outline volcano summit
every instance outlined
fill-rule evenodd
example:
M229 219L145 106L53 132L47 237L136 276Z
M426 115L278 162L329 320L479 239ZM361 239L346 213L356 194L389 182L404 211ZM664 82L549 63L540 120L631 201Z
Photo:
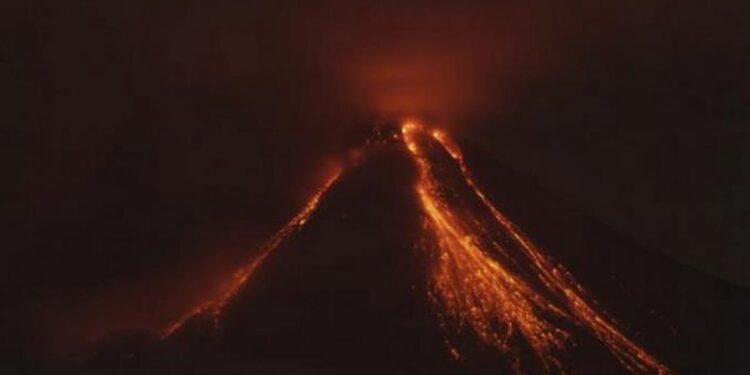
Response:
M359 159L335 170L294 217L236 270L229 283L158 332L148 336L124 335L101 343L75 368L83 372L184 373L384 373L642 374L701 373L741 365L735 352L706 344L742 325L749 307L743 292L705 278L644 250L633 256L635 245L560 203L520 176L500 170L479 153L466 153L446 132L407 121L396 133L379 137L357 153ZM692 320L713 317L711 330L696 331ZM642 283L658 279L660 287L649 290ZM470 169L475 160L480 167L475 175ZM521 211L523 223L510 219ZM686 287L693 291L690 297L679 292ZM720 290L725 299L709 298ZM695 310L680 309L697 303Z

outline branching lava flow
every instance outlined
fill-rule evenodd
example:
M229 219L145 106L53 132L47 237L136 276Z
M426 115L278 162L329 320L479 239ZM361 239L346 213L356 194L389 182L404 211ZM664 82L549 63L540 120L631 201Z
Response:
M400 129L401 137L418 169L416 194L423 210L430 241L431 266L428 282L431 300L441 313L446 325L460 332L471 332L483 343L495 348L508 356L512 369L521 374L527 367L517 340L523 340L530 349L538 367L546 373L567 373L562 353L572 340L575 330L586 331L604 345L623 366L633 373L667 375L674 373L622 333L613 320L597 309L597 304L575 280L569 272L546 256L503 214L498 210L479 187L469 170L459 147L442 130L429 130L413 122L407 122ZM210 316L216 326L224 308L246 283L263 261L288 238L305 224L319 204L322 197L342 174L339 168L311 198L301 211L276 233L247 264L237 270L226 287L173 322L159 334L162 339L169 337L195 316ZM460 357L459 350L451 346L451 353Z
M411 121L402 126L403 139L419 170L416 191L426 217L426 224L434 238L434 259L430 281L432 299L441 309L445 317L459 330L470 329L483 342L511 355L513 368L520 374L522 364L516 348L509 344L516 333L528 343L545 372L565 372L560 353L572 336L558 321L585 329L595 337L632 373L672 374L671 370L629 339L602 313L595 310L596 302L586 298L586 292L564 268L547 257L506 217L494 206L478 186L468 169L459 147L444 132L437 130L430 131ZM456 191L440 174L445 166L435 161L430 148L447 153L462 177L462 182L481 204L487 214L483 215L457 197Z

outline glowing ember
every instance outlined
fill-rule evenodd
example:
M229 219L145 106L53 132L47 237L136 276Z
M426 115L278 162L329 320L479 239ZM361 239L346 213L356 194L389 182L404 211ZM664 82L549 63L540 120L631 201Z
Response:
M408 122L402 126L403 140L420 171L416 191L426 216L426 223L435 240L434 262L430 279L432 300L441 307L445 315L458 330L470 329L483 342L511 356L514 369L521 373L520 354L510 343L516 334L528 343L545 371L565 371L559 355L572 334L559 325L564 322L587 330L608 348L624 367L634 373L672 374L670 370L628 338L602 313L595 310L596 302L585 297L585 291L562 266L556 264L548 258L496 208L479 188L467 167L459 147L443 131L435 130L430 132L413 122ZM447 152L460 170L462 179L486 212L480 212L468 202L458 199L457 193L441 175L446 167L431 158L430 147Z
M267 241L258 254L245 265L235 272L231 283L216 296L205 301L191 310L164 329L159 336L163 339L171 335L181 328L185 323L194 317L205 314L210 314L214 321L214 325L218 325L218 321L225 306L235 296L265 259L270 254L283 242L306 223L319 204L322 197L341 175L342 170L338 169L311 198L299 213L298 213Z

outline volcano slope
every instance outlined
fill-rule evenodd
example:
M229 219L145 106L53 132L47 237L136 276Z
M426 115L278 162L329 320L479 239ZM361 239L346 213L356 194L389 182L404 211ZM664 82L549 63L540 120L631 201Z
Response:
M487 374L520 373L621 374L630 373L591 333L573 323L559 322L571 336L560 357L560 369L545 369L526 342L515 338L510 341L521 367L509 360L509 355L481 342L470 329L451 329L440 306L429 297L433 244L426 237L425 215L415 190L418 170L401 142L384 147L359 165L346 171L323 197L309 221L272 252L222 310L218 320L206 313L194 316L161 340L136 334L102 343L82 363L64 367L80 373L197 374L221 373L294 374L328 373L405 374ZM622 332L677 374L745 373L748 368L741 357L750 314L747 292L707 277L642 248L552 196L518 173L501 167L487 154L467 143L464 148L465 159L490 199L551 257L566 267L598 303L598 308L614 318ZM457 166L439 147L429 147L445 178L459 196L468 193Z

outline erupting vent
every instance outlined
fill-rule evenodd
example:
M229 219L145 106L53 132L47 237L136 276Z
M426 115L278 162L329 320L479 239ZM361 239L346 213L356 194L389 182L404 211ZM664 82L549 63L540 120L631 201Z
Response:
M470 332L482 342L506 354L517 373L522 373L526 367L515 344L523 339L531 349L541 368L548 373L563 373L567 370L561 354L573 340L573 328L588 332L600 342L632 373L668 375L672 371L623 334L613 321L597 308L597 304L563 267L546 256L504 215L496 208L478 186L467 166L460 149L443 131L427 129L413 122L408 122L401 127L400 137L418 168L419 175L416 186L416 193L424 212L427 235L427 250L431 260L429 279L430 299L441 313L445 326L459 332ZM303 209L272 237L258 254L236 272L232 283L221 293L195 307L163 330L161 337L166 338L181 328L188 320L199 315L210 315L217 324L223 309L244 285L269 254L306 223L317 207L322 197L341 175L340 169L316 192ZM451 179L443 177L447 170L455 170L459 175L460 186ZM461 356L456 348L450 348L454 355ZM459 189L463 189L470 194L459 194ZM441 153L445 156L439 160L435 156Z

